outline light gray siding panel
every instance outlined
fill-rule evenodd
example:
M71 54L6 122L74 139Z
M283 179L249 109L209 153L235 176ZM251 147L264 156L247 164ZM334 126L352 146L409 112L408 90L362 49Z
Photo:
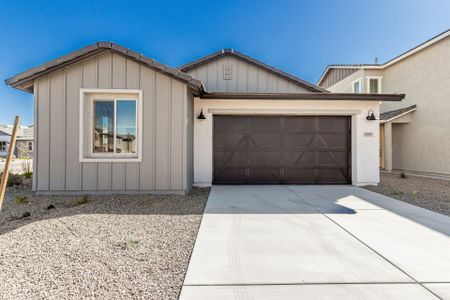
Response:
M187 159L187 168L186 173L187 189L191 189L193 184L194 176L194 152L193 146L194 126L193 122L194 118L194 98L192 93L188 93L188 98L186 104L187 108L186 113L187 111L186 119L187 117L187 124L188 124L186 141L187 147L186 155Z
M82 68L80 63L67 69L66 74L66 151L66 190L81 190L81 182L82 166L79 160L79 100L79 91L82 85Z
M98 88L106 88L104 89L112 88L112 54L107 52L98 56ZM112 163L108 162L102 162L98 164L97 170L98 174L98 190L112 190Z
M183 140L185 132L185 127L184 106L186 101L185 96L186 92L182 83L172 80L171 107L171 131L170 135L171 139L170 151L171 149L170 158L170 178L171 188L179 190L183 189L183 150L184 149Z
M228 57L224 57L220 59L218 59L216 64L217 68L216 74L217 82L217 89L220 91L224 91L224 92L228 90L228 86L229 80L224 80L223 78L223 74L224 66L227 65L228 65Z
M156 111L155 107L156 103L156 87L155 89L156 74L154 70L142 67L140 71L141 75L140 77L141 81L140 84L143 91L143 130L142 134L143 138L142 145L142 162L140 168L140 188L144 190L151 190L155 188L155 144L156 137L155 133L156 127Z
M258 82L257 91L261 93L263 93L267 92L267 87L268 73L260 69L258 69Z
M98 85L98 75L97 77L98 71L98 57L94 57L93 59L88 60L83 63L83 88L96 88ZM97 170L97 163L83 163L83 167L82 186L83 190L97 190L97 177L98 179Z
M288 92L289 84L290 83L286 80L280 78L280 79L277 80L277 88L278 92L282 93L283 92Z
M38 146L38 150L37 165L38 169L37 190L41 191L45 191L49 189L49 167L50 153L49 149L50 131L50 82L48 77L44 77L38 80L38 96L39 100L38 105L38 121L39 119L38 133L39 141Z
M49 76L50 82L50 141L50 190L65 190L65 108L65 70L59 70Z
M122 89L126 87L126 76L127 62L126 58L117 54L113 54L112 64L113 76L112 80L113 86L111 87ZM126 164L121 162L119 163L112 163L112 190L125 190L126 182Z
M32 190L35 191L37 190L37 184L38 170L36 162L37 162L38 142L38 135L37 131L38 125L38 81L33 82L34 93L33 97L34 111L34 127L33 131L34 141L33 162L34 162L33 167L34 176L32 178Z
M237 80L237 92L247 92L248 90L248 64L242 61L238 60L237 65L237 70L236 74Z
M211 90L216 91L220 91L218 83L218 74L219 70L217 61L211 63L206 65L207 70L207 74L208 80L207 79L208 84L211 88Z
M133 89L138 89L140 86L139 73L140 65L137 63L128 59L127 58L126 65L126 88ZM126 190L139 190L139 184L140 182L139 177L140 169L139 171L140 163L126 163Z
M270 93L276 93L278 92L277 87L277 83L278 77L273 74L268 73L267 82L267 92Z
M302 86L294 81L275 73L238 58L230 55L226 55L215 60L209 62L187 72L203 82L207 90L213 92L228 92L233 93L242 92L256 93L254 92L263 93L269 92L294 93L302 92L306 93L311 92ZM232 80L225 80L223 76L223 67L227 64L232 66Z
M171 115L170 111L171 109L171 79L157 72L156 77L156 112L157 110L156 119L156 189L165 190L170 188L170 137L171 129L170 131Z
M188 89L185 84L118 55L105 52L50 74L50 79L43 77L35 81L36 113L36 136L40 139L36 145L36 173L35 184L38 191L123 191L127 190L158 191L181 191L190 189L192 184L193 164L192 140L193 136L193 95L187 95ZM80 163L79 158L79 98L80 88L139 88L143 90L142 163L116 163L104 162Z

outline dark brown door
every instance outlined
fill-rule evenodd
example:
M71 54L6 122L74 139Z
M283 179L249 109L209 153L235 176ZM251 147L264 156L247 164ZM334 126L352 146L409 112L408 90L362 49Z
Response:
M282 183L303 184L346 184L351 182L350 168L351 156L351 146L350 117L341 116L214 116L214 184L278 184Z

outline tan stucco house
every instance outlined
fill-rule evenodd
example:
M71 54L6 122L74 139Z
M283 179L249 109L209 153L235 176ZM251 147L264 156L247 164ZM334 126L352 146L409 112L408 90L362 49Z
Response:
M333 93L231 49L224 49L178 68L169 67L139 53L110 42L99 42L17 75L5 81L9 86L34 94L35 112L35 140L33 189L41 193L187 193L193 185L206 186L213 184L293 183L306 184L377 184L379 180L379 122L366 116L379 115L380 101L402 101L402 94Z
M380 120L381 131L380 166L386 170L402 170L417 174L433 176L450 177L450 29L383 64L335 65L330 65L325 71L317 84L333 93L406 93L405 99L401 102L382 102Z

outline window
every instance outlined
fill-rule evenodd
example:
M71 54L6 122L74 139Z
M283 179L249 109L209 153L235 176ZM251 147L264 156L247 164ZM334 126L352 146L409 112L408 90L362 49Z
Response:
M0 141L0 151L7 151L7 142L5 141Z
M80 116L80 137L81 161L140 161L141 131L141 106L142 92L139 90L107 90L81 89L80 109L82 112Z
M367 77L367 92L373 94L377 94L381 93L381 78L383 77Z
M30 141L28 143L28 151L33 151L33 143L34 142Z
M353 93L361 93L361 79L357 79L357 80L352 82L352 89Z

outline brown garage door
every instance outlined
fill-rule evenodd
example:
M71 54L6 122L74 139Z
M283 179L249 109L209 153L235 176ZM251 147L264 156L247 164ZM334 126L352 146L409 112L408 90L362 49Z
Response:
M214 184L275 184L284 183L307 184L343 184L350 183L351 178L350 174L351 148L350 117L339 116L214 116Z

